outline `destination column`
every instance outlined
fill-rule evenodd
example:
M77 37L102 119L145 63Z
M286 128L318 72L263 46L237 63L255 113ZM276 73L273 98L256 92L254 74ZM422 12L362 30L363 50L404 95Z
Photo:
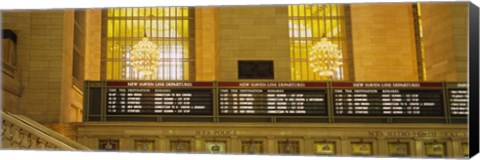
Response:
M219 82L219 103L220 115L279 115L283 116L294 115L312 115L327 116L327 100L326 83L308 83L286 82Z

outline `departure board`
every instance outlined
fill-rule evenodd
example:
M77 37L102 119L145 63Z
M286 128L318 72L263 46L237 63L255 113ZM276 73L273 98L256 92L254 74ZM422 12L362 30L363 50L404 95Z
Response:
M308 83L286 82L218 82L218 103L220 115L280 115L284 116L293 115L314 115L327 116L327 100L326 83Z
M324 82L241 81L227 82L198 82L176 81L86 81L84 93L84 121L127 121L194 122L229 122L236 121L240 118L246 122L263 122L267 121L282 122L328 122L325 120L334 119L334 123L357 122L374 123L381 122L398 123L466 123L466 118L469 113L468 94L468 83L462 82Z
M183 115L212 115L213 97L213 82L107 82L106 99L106 114L109 115L130 114L143 115L164 115L168 114Z
M391 83L374 83L370 82L366 83L358 82L352 83L332 82L333 98L334 115L339 116L444 116L443 97L442 83Z
M448 105L449 105L450 115L453 116L467 116L468 114L468 87L467 83L447 83Z

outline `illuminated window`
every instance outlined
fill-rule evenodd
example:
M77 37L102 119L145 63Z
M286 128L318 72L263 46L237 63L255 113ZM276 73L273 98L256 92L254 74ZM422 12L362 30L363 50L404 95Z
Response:
M122 8L108 9L103 13L106 35L104 42L104 61L102 62L104 77L108 80L189 80L193 79L193 70L189 67L192 67L194 54L193 14L193 10L187 7L159 7L157 8ZM154 68L154 72L149 75L141 75L144 74L132 66L134 62L131 60L133 47L141 41L146 36L149 41L155 44L159 59Z
M348 38L346 30L346 13L344 5L335 5L314 4L310 5L288 5L290 46L291 68L291 80L342 80L346 79L345 73L349 66L347 52L348 52L346 39ZM342 65L334 70L334 74L331 76L322 76L317 73L311 65L315 65L309 60L310 56L309 53L316 44L321 41L322 37L326 37L328 41L338 46L337 48L342 51L341 58Z

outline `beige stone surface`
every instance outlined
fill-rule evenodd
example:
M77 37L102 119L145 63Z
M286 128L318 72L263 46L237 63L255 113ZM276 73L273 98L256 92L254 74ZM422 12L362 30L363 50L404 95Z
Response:
M17 82L9 82L10 85L16 83L20 84L21 92L18 102L11 96L6 93L6 105L15 105L15 112L26 116L42 123L48 123L71 122L78 121L78 110L70 107L72 103L76 103L77 106L81 106L82 98L77 94L73 94L72 89L72 63L73 41L73 10L50 10L46 11L25 11L19 12L15 11L3 13L3 28L14 30L18 37L17 55L18 53L18 64L17 68L19 75L16 75ZM73 112L77 114L69 114Z
M216 79L217 71L217 65L216 60L218 56L218 18L218 8L212 7L202 7L200 8L196 8L195 13L195 80L200 81L212 81Z
M61 72L61 61L63 45L62 43L63 37L63 11L30 11L18 12L12 11L3 13L3 27L10 29L17 33L18 39L18 54L19 68L22 73L21 78L21 82L24 87L23 94L20 100L19 108L18 112L41 122L55 122L59 120L60 108L60 100L52 100L53 97L60 97L60 80L59 76Z
M416 59L413 19L412 4L408 3L390 4L383 4L352 4L351 8L353 52L355 76L355 81L418 81L418 77Z
M217 80L223 81L228 80L238 80L238 60L273 60L274 64L274 80L290 80L290 63L288 31L288 8L285 6L243 6L239 7L220 7L218 10L218 21L219 25L218 34L219 53L218 70L219 75Z
M85 12L87 13L86 24L86 43L85 66L85 80L100 80L100 72L101 68L100 64L101 50L101 25L97 25L101 23L101 9L89 9Z
M450 3L421 3L422 14L423 21L425 58L427 77L428 81L467 81L467 33L468 3L464 2Z

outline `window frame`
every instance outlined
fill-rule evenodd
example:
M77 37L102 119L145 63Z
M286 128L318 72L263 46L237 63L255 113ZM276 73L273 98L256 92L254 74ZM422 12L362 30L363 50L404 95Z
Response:
M133 7L125 8L114 8L102 9L102 16L101 57L101 80L134 80L139 81L160 80L183 81L191 81L195 80L195 9L191 7L180 6L176 7L167 7L146 7L132 8ZM187 52L188 57L178 58L181 60L167 61L163 61L177 66L177 62L184 67L182 71L181 70L183 77L179 78L165 79L161 79L157 76L150 79L143 79L137 75L135 77L127 78L125 67L119 67L110 69L107 65L115 63L121 63L126 66L126 61L122 60L123 58L116 58L120 60L115 60L115 58L110 58L107 56L108 52L108 46L109 42L116 37L108 37L108 27L109 19L116 20L136 20L140 21L142 17L148 21L164 21L169 20L178 23L178 20L186 20L189 25L181 23L183 28L184 24L188 27L188 34L183 36L173 37L181 40L165 40L169 37L164 37L160 36L154 37L147 36L152 43L151 38L159 46L159 41L163 41L167 43L179 41L187 43L189 44L182 49L189 51L180 51L176 53ZM139 8L155 10L158 12L159 8L185 8L188 10L188 14L180 17L170 16L164 16L162 15L149 17L149 16L133 16L134 9L139 9ZM109 9L126 9L125 10L131 9L132 16L117 16L109 17L108 14ZM132 46L140 42L133 39L141 39L135 33L135 36L125 37L121 37L124 39L129 39L128 43ZM113 75L113 70L118 70L118 75ZM126 30L127 23L125 26L121 26L121 29ZM152 32L147 31L147 35L151 35ZM140 34L140 27L138 26L138 34ZM167 45L167 47L171 47L175 45ZM133 31L130 35L134 35ZM115 53L119 55L123 53ZM147 12L150 13L156 13L154 12ZM131 22L133 27L133 22Z
M314 6L318 8L319 5L323 5L334 6L336 15L332 15L332 12L324 16L319 14L313 15L313 8L310 12L305 11L303 13L297 10L297 15L294 15L294 11L293 6L301 6L299 5L289 5L288 17L290 53L291 81L306 81L325 80L348 81L354 81L354 77L352 45L351 20L350 13L350 5L346 4L303 4L303 7L310 6L308 7ZM326 35L327 39L332 42L340 43L341 44L342 55L341 78L339 79L321 77L315 72L309 70L310 64L308 56L309 48L306 47L310 44L311 46L320 41L322 30L320 27L323 27L325 21L333 21L341 26L341 30L338 36L332 36ZM290 26L292 24L294 25L297 20L305 21L305 25L308 21L316 21L314 22L308 22L313 27L312 33L319 32L311 37L291 37L296 33L295 28ZM299 45L294 42L303 40L307 43L298 47L293 45ZM296 50L300 50L300 56L296 57ZM308 31L299 29L300 32L304 31L306 36L307 32ZM301 53L306 54L306 58L301 56ZM297 75L296 71L301 71L300 75ZM294 69L299 66L300 64L300 69ZM338 10L343 8L343 12ZM316 27L314 23L318 23ZM331 29L333 27L330 23ZM300 25L298 28L302 28ZM316 29L319 31L314 31Z

